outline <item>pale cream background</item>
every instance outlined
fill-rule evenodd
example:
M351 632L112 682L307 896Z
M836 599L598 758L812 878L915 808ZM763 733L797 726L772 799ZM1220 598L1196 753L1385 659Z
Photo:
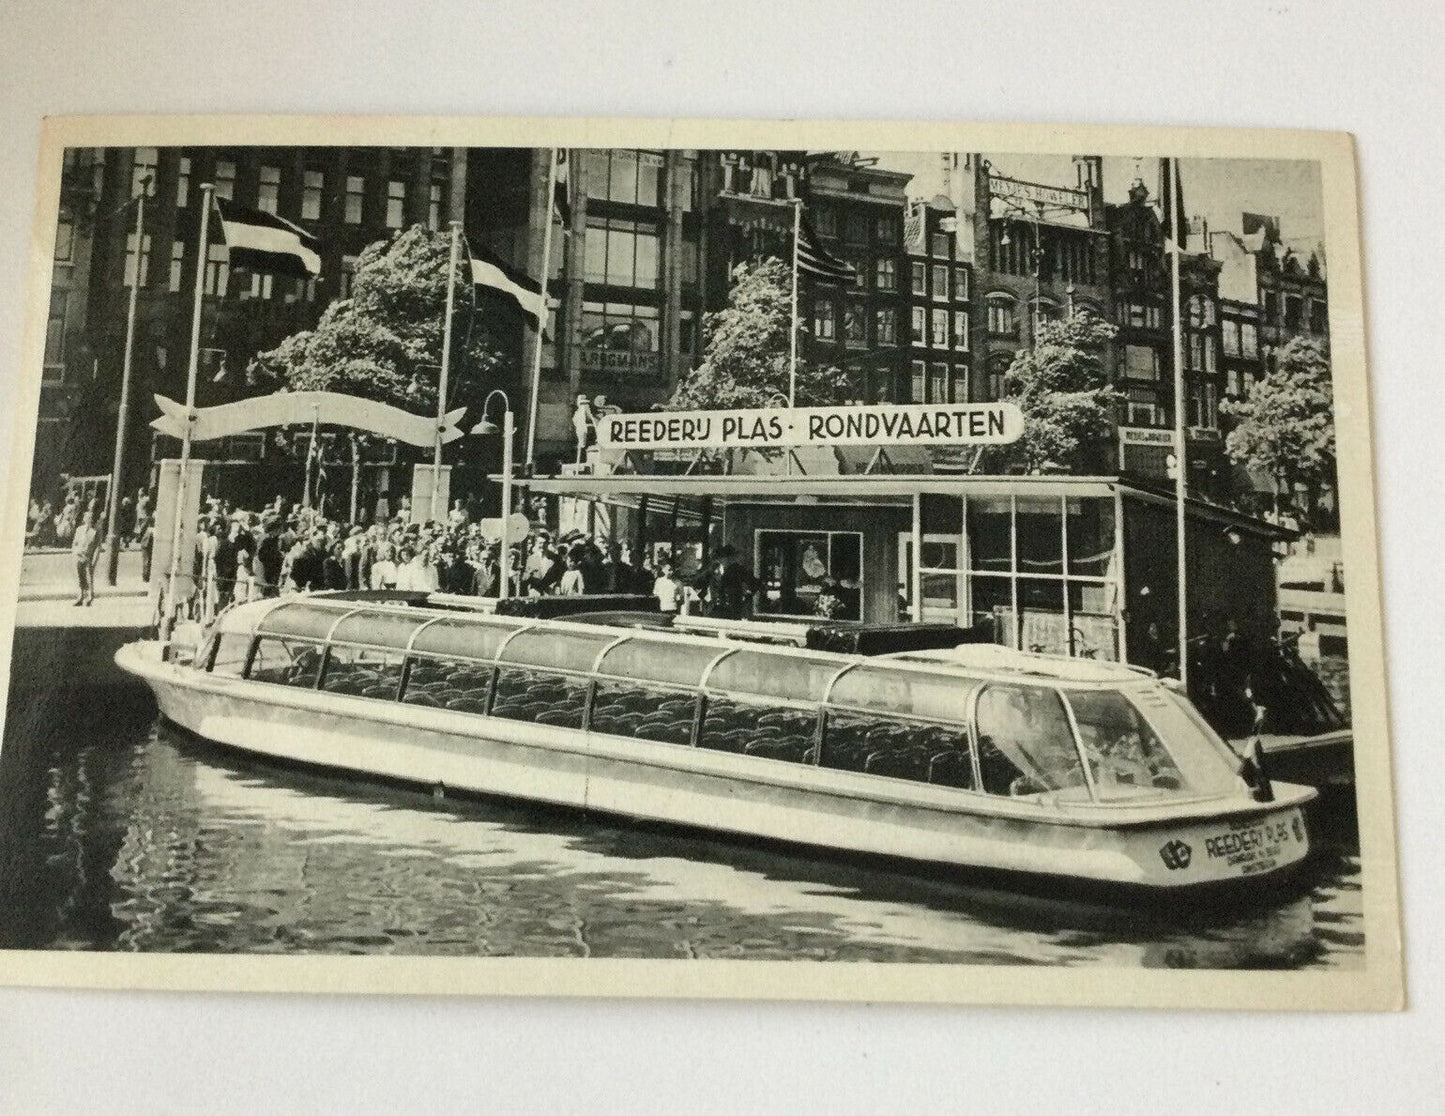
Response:
M294 5L255 3L202 26L192 4L151 4L147 12L104 13L87 5L7 14L5 132L0 174L0 209L0 282L12 292L23 277L34 177L35 116L53 108L368 107L565 111L938 115L1330 125L1361 130L1373 286L1371 312L1387 528L1405 830L1405 869L1417 945L1441 915L1430 820L1444 786L1427 745L1433 737L1440 622L1434 475L1441 398L1429 325L1440 303L1437 88L1440 15L1431 4L1312 4L1302 10L1218 2L1207 10L1130 12L1080 1L1043 11L922 4L849 21L835 4L737 4L697 17L651 13L647 24L547 20L545 44L523 50L532 7L489 4L484 23L467 19L468 4L434 4L428 17L396 6L341 5L301 15ZM135 1064L146 1096L163 1099L178 1082L235 1111L265 1096L393 1103L460 1096L457 1086L544 1104L671 1095L701 1112L808 1097L837 1109L952 1101L987 1109L1027 1096L1063 1107L1111 1083L1138 1108L1347 1106L1350 1098L1379 1108L1429 1097L1440 1072L1431 1036L1439 950L1422 949L1414 971L1424 1007L1411 1018L1182 1016L938 1011L725 1005L390 1002L0 993L0 1048L10 1055L81 1055L96 1068L82 1077L52 1076L45 1061L7 1079L35 1099L84 1081L92 1098L113 1098ZM14 372L19 299L0 299L0 370ZM213 1069L268 1053L276 1068L222 1088ZM313 1066L351 1071L321 1085Z

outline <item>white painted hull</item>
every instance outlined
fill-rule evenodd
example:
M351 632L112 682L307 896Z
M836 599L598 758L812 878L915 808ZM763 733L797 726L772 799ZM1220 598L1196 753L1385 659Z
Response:
M1042 804L862 774L427 708L221 677L161 661L157 643L130 644L115 655L118 664L150 685L166 718L199 736L255 754L461 791L504 796L812 846L934 863L1170 891L1271 877L1301 863L1310 843L1300 809L1313 792L1281 785L1274 804L1239 801L1136 805Z

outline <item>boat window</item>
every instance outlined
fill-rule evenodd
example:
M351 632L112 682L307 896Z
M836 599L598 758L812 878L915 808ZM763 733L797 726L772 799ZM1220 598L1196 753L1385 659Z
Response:
M347 616L336 624L330 635L331 642L362 644L405 650L413 633L428 618L424 615L369 610Z
M618 638L618 633L598 633L573 631L557 626L542 626L521 632L514 638L508 641L501 651L501 662L574 671L590 672L600 653Z
M1067 694L1099 797L1126 796L1143 788L1176 793L1189 793L1183 775L1158 736L1135 707L1119 693L1111 691L1080 691Z
M224 633L219 636L216 648L215 656L210 668L213 673L227 676L238 677L242 675L253 637L248 633Z
M742 650L721 660L708 678L708 689L803 702L818 702L832 679L847 662L843 659L772 653L763 651Z
M479 714L485 714L494 671L490 664L439 658L413 657L402 698L405 703Z
M698 745L704 748L793 762L812 763L815 757L817 711L778 707L772 704L739 700L726 696L708 694Z
M928 673L864 665L848 671L839 677L828 698L829 705L886 712L938 721L966 722L968 697L977 684L976 680L947 673Z
M329 649L321 688L328 692L387 700L395 700L400 686L404 652L393 650L382 650L333 644Z
M492 716L574 729L582 729L589 681L586 677L518 666L502 666L497 669L495 697L491 711Z
M444 618L428 624L417 633L411 647L414 652L429 653L444 657L493 660L500 644L516 630L516 625L499 624L471 618Z
M689 644L642 638L632 638L614 646L604 654L597 668L598 675L697 687L709 665L725 651L725 647Z
M1044 687L989 684L980 695L976 715L980 766L984 790L992 794L1017 796L1082 787L1086 782L1067 716L1058 692Z
M288 635L324 639L336 623L349 608L340 608L335 605L322 605L304 600L285 602L268 612L259 622L256 629L259 634Z
M686 746L691 743L697 696L695 692L613 680L601 680L597 683L589 725L592 731Z
M961 725L931 724L912 721L900 722L885 715L837 711L831 709L827 712L821 765L831 769L863 772L964 789L973 789L973 771L966 731Z
M1184 786L1194 795L1226 796L1237 793L1239 786L1239 759L1229 745L1223 742L1185 696L1159 688L1129 691L1127 698L1159 736L1182 778Z
M252 680L306 688L314 688L321 659L321 645L304 641L274 637L264 637L259 640L247 677Z

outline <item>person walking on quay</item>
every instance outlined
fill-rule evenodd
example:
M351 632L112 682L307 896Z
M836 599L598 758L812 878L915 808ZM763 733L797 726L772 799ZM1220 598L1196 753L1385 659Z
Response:
M101 535L93 523L91 513L85 512L72 537L71 551L75 560L79 592L74 606L92 606L95 597L94 580L94 568Z

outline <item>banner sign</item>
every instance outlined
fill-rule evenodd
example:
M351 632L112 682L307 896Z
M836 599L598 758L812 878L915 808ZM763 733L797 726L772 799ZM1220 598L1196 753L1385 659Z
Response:
M1174 432L1170 429L1165 429L1141 427L1119 427L1120 444L1127 445L1174 447Z
M1048 186L991 174L989 178L989 188L992 196L1033 202L1044 205L1088 211L1088 195L1082 191Z
M873 445L981 445L1013 443L1023 434L1023 415L1013 403L889 405L671 412L607 415L597 421L598 446L603 450L754 449L775 447Z
M421 447L433 446L439 425L435 416L417 415L383 403L339 393L317 392L279 392L212 407L194 409L190 437L197 442L283 425L316 424L348 426ZM149 424L158 432L178 439L184 437L188 415L184 405L157 394L153 397L162 414ZM457 425L466 410L461 408L446 413L441 439L445 444L463 436Z

